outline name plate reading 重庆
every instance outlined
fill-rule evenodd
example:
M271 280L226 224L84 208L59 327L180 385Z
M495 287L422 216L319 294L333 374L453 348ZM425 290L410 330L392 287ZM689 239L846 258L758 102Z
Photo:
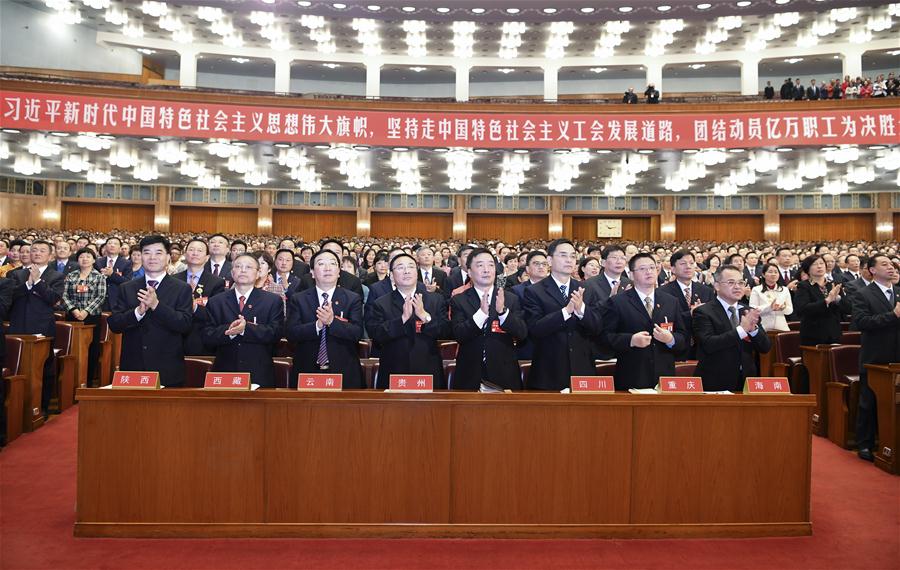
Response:
M615 389L613 376L571 376L571 393L614 393Z
M300 373L298 376L297 390L302 391L319 391L321 392L342 391L342 374L308 373Z
M116 371L113 376L111 386L114 389L122 388L129 389L147 389L152 390L160 388L159 372L154 371Z
M790 385L786 377L748 377L745 381L743 392L745 394L791 394Z
M660 377L657 391L664 394L680 394L703 393L702 379L699 377L688 377L674 376L672 377Z
M391 374L389 378L389 389L393 392L433 392L433 379L432 375L415 375Z
M207 372L205 377L204 388L207 389L226 390L247 391L251 390L250 373L226 372Z

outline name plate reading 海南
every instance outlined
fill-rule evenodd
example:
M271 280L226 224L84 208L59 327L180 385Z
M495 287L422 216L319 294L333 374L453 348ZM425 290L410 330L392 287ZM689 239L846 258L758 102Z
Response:
M342 391L342 374L306 373L299 373L298 378L297 389L300 391L321 392Z
M124 388L127 389L147 389L152 390L160 388L159 372L153 371L116 371L113 376L111 386L114 389Z
M791 394L790 385L786 377L748 377L745 381L743 392L745 394Z
M699 377L678 376L676 377L660 377L657 391L663 394L680 394L703 393L702 379Z
M586 394L603 393L614 393L615 389L613 376L571 376L571 393L582 393Z
M433 379L432 375L417 375L391 374L389 378L389 390L393 392L420 392L422 393L433 392Z
M225 390L246 391L251 390L250 373L226 372L207 372L205 377L204 388L207 389Z

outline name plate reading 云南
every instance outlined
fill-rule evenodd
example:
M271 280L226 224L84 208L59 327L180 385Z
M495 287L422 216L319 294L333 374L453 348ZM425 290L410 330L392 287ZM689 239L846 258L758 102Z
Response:
M663 394L680 394L703 393L702 379L699 377L694 377L680 376L676 377L660 377L657 391Z
M743 392L745 394L791 394L790 385L786 377L748 377L745 381Z
M299 373L298 378L297 388L299 391L320 392L342 391L342 374L306 373Z
M250 373L226 372L207 372L205 378L204 389L226 390L245 391L251 391Z
M152 390L160 388L159 372L153 371L116 371L113 376L111 386L114 390L122 388L129 389L147 389Z
M614 393L615 389L613 376L571 376L571 393L595 394L596 393Z
M433 392L433 377L430 375L415 375L391 374L389 378L389 390L392 392L401 392L424 393Z

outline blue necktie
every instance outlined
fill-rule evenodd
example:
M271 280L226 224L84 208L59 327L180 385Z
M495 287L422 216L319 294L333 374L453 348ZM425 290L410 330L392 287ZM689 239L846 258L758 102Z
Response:
M564 299L567 299L567 286L565 285L560 285L559 287L561 295L562 295Z
M327 325L322 328L320 335L320 342L316 362L321 369L325 369L329 366L329 361L327 349ZM323 301L321 306L325 307L328 303L328 294L323 291L322 296Z

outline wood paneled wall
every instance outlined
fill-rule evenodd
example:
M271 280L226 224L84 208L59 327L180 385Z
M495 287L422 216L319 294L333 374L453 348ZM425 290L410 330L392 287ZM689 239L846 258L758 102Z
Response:
M0 228L36 228L51 227L50 223L42 218L42 214L47 205L48 201L45 196L23 195L0 193Z
M170 225L170 231L174 233L181 233L218 232L232 234L247 233L254 234L258 232L257 209L173 206L171 210Z
M549 234L549 223L547 214L473 214L469 213L467 217L467 230L466 234L469 239L498 239L508 243L538 239L547 239Z
M421 213L371 212L371 237L388 237L401 236L427 238L450 239L452 235L453 218L451 213Z
M311 211L289 210L273 210L273 235L290 235L308 242L318 240L324 237L356 235L356 211Z
M675 240L698 240L721 241L748 240L762 240L764 236L764 219L762 215L677 215L675 220L676 228Z
M140 231L152 231L154 227L154 206L150 205L62 202L61 227L65 229L81 229L99 231L107 231L113 228Z
M893 239L900 241L900 213L893 213Z
M780 216L780 236L783 241L824 240L854 240L858 239L871 240L875 239L875 219L874 214L859 213L846 213L844 214L793 214Z
M603 216L583 216L563 215L563 236L570 237L575 240L598 240L597 233L597 219L622 219L622 241L647 241L660 239L660 221L659 216L636 217L625 217L611 214Z

